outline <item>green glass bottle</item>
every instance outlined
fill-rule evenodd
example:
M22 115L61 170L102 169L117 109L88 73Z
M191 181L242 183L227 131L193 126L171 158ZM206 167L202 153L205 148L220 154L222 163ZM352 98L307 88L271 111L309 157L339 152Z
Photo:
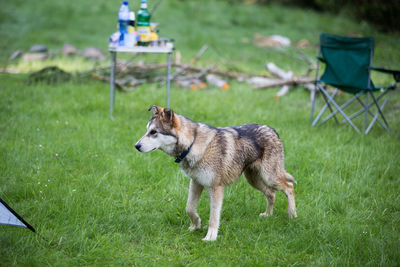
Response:
M138 37L139 35L139 40L138 45L141 46L149 46L150 40L150 32L151 34L150 27L150 18L151 16L147 9L147 4L146 0L141 0L141 4L140 9L137 13L137 24L136 22Z

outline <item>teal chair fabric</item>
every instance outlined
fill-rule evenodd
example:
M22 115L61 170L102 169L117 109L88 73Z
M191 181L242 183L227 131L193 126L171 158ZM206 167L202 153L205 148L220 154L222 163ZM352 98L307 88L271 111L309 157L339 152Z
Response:
M363 90L372 90L376 89L370 80L370 72L369 67L371 63L374 49L374 39L369 37L367 38L354 38L338 36L324 33L320 37L320 46L322 58L326 65L325 71L320 80L325 83L335 86L348 93L357 93Z

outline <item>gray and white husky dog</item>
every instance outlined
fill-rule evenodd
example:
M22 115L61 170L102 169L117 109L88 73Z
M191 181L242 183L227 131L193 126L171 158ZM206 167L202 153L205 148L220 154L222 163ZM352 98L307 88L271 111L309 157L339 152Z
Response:
M190 179L189 194L186 207L186 211L191 221L189 229L192 231L201 228L201 220L197 212L197 204L204 187L208 190L210 198L210 214L208 231L203 241L213 241L217 239L223 198L224 186L234 183L243 173L250 185L259 190L265 195L268 203L266 211L259 216L269 216L273 214L273 210L276 190L280 190L287 196L287 211L290 218L297 218L295 203L293 183L298 183L284 168L284 152L282 143L275 130L265 125L247 124L241 126L217 128L201 123L197 123L168 109L153 105L148 110L154 110L154 115L147 125L147 133L134 145L139 152L149 152L159 149L171 156L176 158L175 162L179 163L182 170Z

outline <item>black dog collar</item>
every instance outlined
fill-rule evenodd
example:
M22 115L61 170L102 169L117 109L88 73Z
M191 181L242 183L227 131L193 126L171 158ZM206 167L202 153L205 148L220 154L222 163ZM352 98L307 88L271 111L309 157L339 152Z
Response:
M194 143L196 136L196 132L195 132L193 141L190 146L177 157L176 156L175 163L180 163L187 155L190 151Z
M180 163L187 155L190 151L191 147L192 149L193 141L192 144L184 151L178 156L175 160L176 163Z

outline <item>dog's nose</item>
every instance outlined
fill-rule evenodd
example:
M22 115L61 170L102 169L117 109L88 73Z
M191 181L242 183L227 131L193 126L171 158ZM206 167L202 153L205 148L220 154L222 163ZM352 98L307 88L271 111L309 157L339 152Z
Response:
M141 145L142 144L136 144L135 147L138 151L140 151Z

